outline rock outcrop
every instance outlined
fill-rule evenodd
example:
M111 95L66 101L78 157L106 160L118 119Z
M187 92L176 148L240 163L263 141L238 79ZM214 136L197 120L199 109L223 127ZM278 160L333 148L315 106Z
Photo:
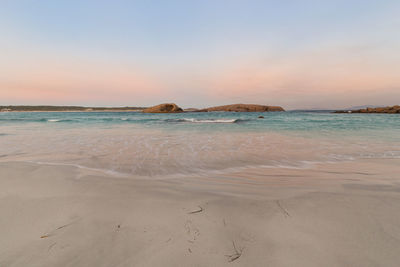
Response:
M187 108L182 111L187 112L197 112L200 110L196 108Z
M282 107L276 106L269 106L250 104L231 104L233 105L228 105L212 107L199 110L199 112L207 112L218 111L237 112L266 112L281 111L285 111Z
M335 113L388 113L392 114L396 113L400 113L400 106L398 105L394 105L396 106L388 107L369 108L368 108L356 110L342 111L335 111Z
M142 111L145 113L176 113L183 112L182 108L173 103L166 103L147 108Z

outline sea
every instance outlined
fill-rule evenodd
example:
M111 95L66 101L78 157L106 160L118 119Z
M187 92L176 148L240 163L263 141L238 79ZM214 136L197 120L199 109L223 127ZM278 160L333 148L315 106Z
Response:
M69 165L86 169L99 171L118 176L157 177L166 177L180 175L207 175L251 168L311 168L320 163L335 163L368 159L383 159L400 158L400 116L396 114L338 114L325 111L290 111L284 112L249 113L235 112L220 112L161 114L147 114L139 112L0 112L0 162L28 162L41 164Z

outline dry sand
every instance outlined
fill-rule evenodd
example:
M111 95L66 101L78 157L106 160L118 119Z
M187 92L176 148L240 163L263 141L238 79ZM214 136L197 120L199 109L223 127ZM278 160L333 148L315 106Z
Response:
M251 169L235 173L193 177L182 177L171 179L145 179L112 177L67 166L53 166L14 162L0 162L0 266L232 266L400 266L400 160L385 159L322 165L307 170L289 169Z

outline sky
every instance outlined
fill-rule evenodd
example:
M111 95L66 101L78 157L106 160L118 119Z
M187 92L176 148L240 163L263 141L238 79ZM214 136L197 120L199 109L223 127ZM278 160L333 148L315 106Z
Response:
M137 1L109 0L0 0L0 105L18 104L31 105L146 106L173 101L183 107L201 107L237 103L249 103L282 106L287 109L327 108L332 109L363 105L400 105L400 0L263 0L158 0Z

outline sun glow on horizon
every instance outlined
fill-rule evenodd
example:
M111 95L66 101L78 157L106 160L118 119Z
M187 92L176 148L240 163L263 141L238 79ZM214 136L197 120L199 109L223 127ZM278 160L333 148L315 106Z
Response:
M6 1L0 14L0 33L4 41L0 45L3 52L0 59L0 104L50 104L127 105L146 106L163 102L175 102L185 107L202 107L210 105L243 102L279 105L289 109L319 107L340 108L352 105L375 104L398 104L400 100L400 37L395 33L400 26L400 18L396 15L400 10L400 3L393 1L337 1L328 4L297 1L291 4L268 1L252 1L244 3L223 1L205 1L201 4L173 1L163 5L118 2L114 5L89 1L82 3L78 1L38 2L36 7L31 1Z

